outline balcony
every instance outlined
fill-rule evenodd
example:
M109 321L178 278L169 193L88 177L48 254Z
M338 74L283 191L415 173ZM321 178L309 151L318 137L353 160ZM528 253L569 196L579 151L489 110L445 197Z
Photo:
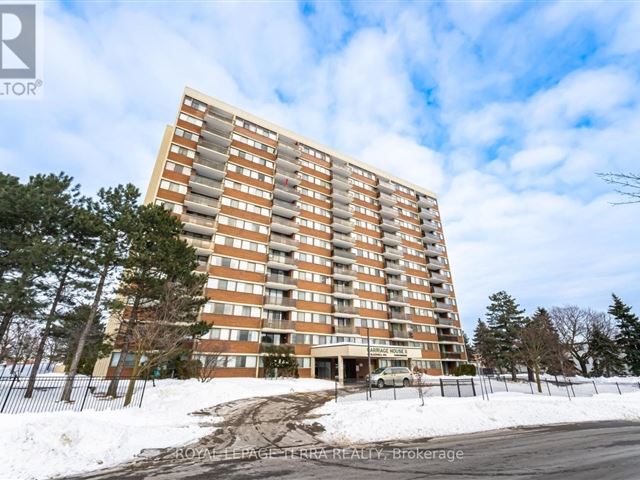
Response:
M211 218L202 217L195 215L183 214L180 218L183 224L183 229L187 231L205 235L212 235L215 230L215 220Z
M273 214L281 216L290 219L296 216L300 213L300 206L295 203L295 201L286 201L278 199L274 199L272 209Z
M448 268L448 265L445 263L433 258L430 258L427 264L427 268L431 270L439 270L443 268L446 269Z
M276 187L279 183L284 186L295 186L299 185L301 181L296 174L296 173L285 170L276 170Z
M334 248L333 253L334 260L339 259L343 259L344 261L343 263L356 263L356 254L346 249Z
M278 155L286 158L295 159L299 158L300 152L293 140L290 141L294 143L289 143L283 138L285 137L280 137L277 150Z
M393 321L410 322L410 316L408 313L401 311L390 310L389 313L389 319Z
M347 192L350 188L350 186L346 178L336 177L334 176L331 180L332 188L334 192L337 191Z
M277 170L284 170L292 172L297 172L300 168L298 163L294 158L278 156L276 160L276 164Z
M340 204L338 203L334 203L332 208L332 212L334 216L344 219L350 219L352 215L347 205Z
M391 207L395 205L396 203L392 196L386 193L380 193L379 197L379 201L381 205L382 206Z
M441 247L434 245L427 244L426 246L425 244L425 254L430 257L436 257L441 255L444 254L444 249Z
M295 330L295 323L289 320L279 319L274 319L262 318L262 329L281 330Z
M213 197L217 198L221 195L223 190L223 186L221 181L209 178L196 174L192 174L189 180L189 185L192 192L204 194Z
M456 326L455 324L456 322L452 319L442 318L438 316L438 317L435 318L436 322L436 327L445 328L449 327Z
M291 310L295 310L296 306L296 301L294 298L277 296L264 296L264 307L269 309L276 310L287 311Z
M226 162L228 158L228 148L224 147L212 142L201 140L197 146L197 150L200 154L206 158L213 160L224 161Z
M395 233L399 231L400 227L396 225L394 221L389 219L383 219L382 221L381 228L383 231L388 232Z
M358 328L354 326L350 325L335 325L333 328L334 335L335 334L355 335L359 334Z
M395 275L399 275L405 272L405 267L398 262L388 260L385 265L384 270L387 273Z
M390 330L391 334L391 337L394 338L407 339L412 338L412 332L401 330L396 330L392 329Z
M333 293L334 297L341 298L356 298L357 294L352 286L340 285L333 285Z
M202 128L201 133L202 137L207 141L225 148L229 146L231 141L230 136L230 131L216 126L212 124L207 124Z
M349 235L336 232L333 235L332 242L334 246L338 247L347 248L351 248L355 243L353 238Z
M272 233L269 239L269 246L277 250L288 252L294 251L298 250L299 246L299 241L289 237L279 234Z
M443 342L449 342L462 344L463 342L463 338L455 335L443 334L438 333L438 341Z
M439 230L441 226L434 222L428 221L424 221L420 226L422 230L426 233Z
M215 125L217 128L231 130L233 127L232 123L233 119L233 115L227 113L215 107L209 107L206 112L205 117L206 123L212 126Z
M336 279L341 280L350 280L357 279L357 273L350 267L342 266L338 266L334 265L332 276Z
M198 261L196 267L195 271L198 273L207 273L209 268L209 264L208 261Z
M284 217L276 215L272 215L271 231L273 232L290 235L299 231L299 225L294 221Z
M354 229L354 224L347 220L334 217L331 225L334 230L338 232L347 233L351 233Z
M423 242L430 243L441 243L442 239L438 236L427 233L424 233L422 237L423 241Z
M455 306L448 303L437 301L435 303L434 310L437 311L442 311L446 312L453 311L454 307Z
M422 219L429 220L436 220L439 216L437 211L435 210L421 208L419 214L419 215Z
M433 208L437 208L437 202L431 199L429 199L425 197L420 197L418 200L418 205L423 208L427 209L433 207Z
M289 290L297 288L297 279L289 276L278 274L268 274L266 277L266 286L269 288L276 288L284 290Z
M351 198L349 195L348 190L335 190L335 188L332 192L332 197L335 202L339 202L347 205L351 202Z
M205 196L193 193L188 193L185 197L184 203L191 211L205 215L213 216L217 215L219 211L219 207L218 200Z
M387 180L380 179L379 181L378 188L379 191L384 193L391 194L396 190L394 186Z
M396 306L400 306L400 307L408 305L408 301L407 298L400 294L388 294L387 297L387 301L389 305Z
M453 294L453 292L447 289L439 287L433 286L432 285L431 291L431 295L434 297L442 298L443 297L447 297Z
M358 308L351 305L346 305L334 304L333 309L334 314L342 316L357 316L359 312Z
M430 272L430 275L429 282L434 283L450 282L452 280L448 276L433 272Z
M380 211L380 215L384 218L393 220L392 219L396 218L397 214L393 209L385 206L382 206L381 210Z
M442 360L449 359L463 359L463 354L459 352L453 352L441 351L440 354Z
M337 158L333 158L332 161L331 170L334 175L346 178L350 173L346 162Z
M206 158L197 154L193 161L193 169L199 174L205 177L220 180L224 178L226 165L226 161Z
M384 258L393 260L397 260L403 257L403 253L400 249L387 246L385 250L383 253Z
M387 245L396 246L400 245L401 241L400 237L392 233L388 233L386 231L383 235L382 240L383 244Z
M386 283L387 289L399 290L403 290L407 288L407 282L398 278L388 277L387 276Z
M274 198L282 200L288 202L293 202L299 199L300 195L298 191L291 185L284 185L283 183L277 182L274 188Z
M297 266L297 260L291 257L283 255L279 255L270 253L268 257L267 263L267 267L279 270L285 270L287 271L295 269Z
M212 248L212 244L211 240L207 240L183 235L179 237L186 242L191 247L195 248L197 254L200 255L205 254L209 254Z

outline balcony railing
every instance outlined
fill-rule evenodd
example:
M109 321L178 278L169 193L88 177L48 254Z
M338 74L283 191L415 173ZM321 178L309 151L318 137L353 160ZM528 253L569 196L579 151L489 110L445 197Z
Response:
M232 119L228 117L226 117L217 112L211 107L210 106L207 110L206 115L213 117L219 120L224 123L231 124Z
M436 324L438 325L449 326L447 327L455 326L455 322L453 319L443 318L437 316L435 320L436 320Z
M440 302L436 301L435 304L436 308L443 310L452 311L454 307L452 304L449 304L444 302Z
M430 278L432 280L437 280L446 282L452 280L448 276L432 272Z
M335 248L333 251L333 256L347 259L351 260L355 260L356 258L356 254L348 250Z
M336 275L340 275L352 277L357 277L357 272L356 272L352 269L347 267L335 266L334 266L333 270L333 274Z
M264 318L262 321L262 328L266 329L289 330L295 330L295 325L292 321L288 320L280 319L272 319Z
M427 265L427 267L434 267L438 269L445 268L445 270L449 266L445 263L435 259L430 259Z
M395 190L395 188L389 181L385 180L380 180L378 186L378 190L382 192L389 193L393 193Z
M394 338L400 338L407 339L412 337L411 333L407 331L397 330L391 330L391 336Z
M359 311L359 309L358 308L350 305L344 305L334 304L333 309L335 314L336 313L340 314L357 315Z
M433 219L437 219L439 215L438 215L437 211L429 209L424 209L424 208L420 210L419 215L421 218L426 219L432 220Z
M423 237L423 241L424 241L432 243L437 243L442 242L442 239L439 237L428 233L424 233L422 239Z
M397 235L384 232L383 236L382 241L384 244L391 245L398 245L401 243L401 239Z
M435 201L422 197L423 198L419 198L418 203L419 206L424 208L437 207L437 203Z
M229 154L228 153L228 149L226 148L209 141L201 140L198 145L198 146L202 146L202 147L216 152L225 155Z
M390 310L389 313L389 318L395 320L401 320L406 321L410 320L410 317L408 313Z
M334 294L337 293L348 295L355 295L355 291L353 287L349 286L341 285L335 285L334 284L333 289Z
M383 251L383 256L388 257L402 257L403 255L402 251L400 249L387 246L384 252Z
M405 288L407 287L407 282L403 280L387 277L387 281L386 282L387 286L395 286Z
M282 255L277 255L269 254L268 258L268 262L280 263L280 264L292 266L297 266L297 260L291 257Z
M222 190L222 182L218 180L212 179L199 175L193 174L190 178L189 182L193 189L199 186L205 187L209 190L220 191Z
M357 327L353 326L339 325L335 325L333 328L335 334L356 334L359 332L358 331Z
M433 294L446 295L451 295L454 293L448 289L443 288L441 287L433 286L431 289L431 290Z
M296 299L288 297L270 296L264 296L264 305L273 305L287 307L296 307Z
M292 238L287 237L283 235L277 234L272 233L270 239L270 243L276 243L288 246L295 247L299 247L299 241Z
M461 359L463 358L463 354L459 352L454 352L442 351L441 350L440 355L442 359Z
M195 215L183 214L181 218L182 223L187 224L192 224L199 225L205 227L212 230L215 226L215 221L212 219L201 217Z
M293 286L297 286L297 279L288 276L275 274L268 274L266 278L266 283L274 283Z
M186 241L189 245L195 248L204 249L211 249L212 245L212 241L208 240L186 236L181 236L182 239Z
M225 139L228 140L230 139L230 132L222 129L217 128L211 125L208 124L203 127L202 132L214 135L216 135Z
M405 296L401 295L389 295L387 296L387 300L388 302L407 303L407 299Z
M218 209L219 204L217 200L209 197L197 194L192 193L188 193L185 197L185 203L193 203L201 205L215 209Z
M441 341L446 342L450 342L463 343L461 337L459 337L455 335L442 334L438 334L438 340Z
M295 159L293 158L278 156L276 160L277 167L290 171L295 171L299 170L299 165Z
M197 167L203 167L207 169L214 170L223 174L224 174L225 170L225 162L208 159L204 158L200 155L196 155L193 161L194 167L197 171L200 168Z

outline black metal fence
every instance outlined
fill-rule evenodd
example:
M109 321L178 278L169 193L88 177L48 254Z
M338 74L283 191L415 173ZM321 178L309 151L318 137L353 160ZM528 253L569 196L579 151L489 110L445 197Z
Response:
M9 414L32 412L76 411L89 410L112 410L135 406L141 407L147 382L146 378L120 377L117 381L117 387L113 396L108 393L108 389L115 377L76 376L73 382L73 387L68 401L62 399L64 388L68 378L63 375L37 375L33 391L30 397L26 396L29 380L28 376L22 377L0 377L0 413ZM130 401L126 403L126 396L129 388L133 389Z
M493 394L506 393L516 393L549 396L562 396L566 398L585 397L602 394L622 394L640 391L640 383L626 382L609 382L605 383L585 380L577 380L569 378L547 379L542 380L539 388L537 382L531 382L525 379L520 379L514 382L504 377L484 377L465 378L414 379L408 387L393 382L384 388L378 388L361 381L357 382L346 382L342 387L335 381L335 401L384 400L418 399L428 397L488 397Z

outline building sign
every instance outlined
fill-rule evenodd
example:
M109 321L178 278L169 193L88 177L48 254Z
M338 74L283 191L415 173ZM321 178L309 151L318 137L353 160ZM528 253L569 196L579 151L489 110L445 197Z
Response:
M371 357L400 357L407 358L408 354L407 352L407 348L397 347L375 346L370 346L370 353Z

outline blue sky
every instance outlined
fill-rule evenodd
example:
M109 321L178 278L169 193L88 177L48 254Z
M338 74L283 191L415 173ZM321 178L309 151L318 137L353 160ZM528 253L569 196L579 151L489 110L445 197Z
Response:
M101 186L131 181L145 190L165 124L173 121L182 90L187 84L438 192L463 321L468 330L483 313L488 294L505 288L527 308L573 303L605 310L613 290L640 310L639 206L612 207L612 189L597 178L595 172L640 170L640 4L629 2L570 2L340 3L336 2L272 3L50 3L45 4L45 99L30 102L4 101L0 104L0 169L24 177L37 172L63 170L75 176L89 194Z

